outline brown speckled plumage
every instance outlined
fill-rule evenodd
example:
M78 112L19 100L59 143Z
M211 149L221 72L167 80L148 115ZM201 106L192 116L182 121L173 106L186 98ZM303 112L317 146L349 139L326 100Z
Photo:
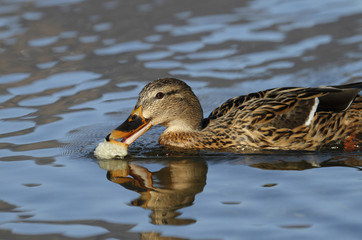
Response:
M293 150L317 150L326 145L334 143L342 143L347 137L361 135L362 123L361 119L362 97L358 95L362 87L362 83L358 83L331 87L309 88L276 88L229 99L223 104L215 109L207 118L203 119L201 106L197 98L192 91L190 87L180 80L169 78L154 81L148 84L141 92L136 107L142 106L147 119L154 125L159 124L168 127L160 136L159 143L164 145L192 149L214 149L247 150L270 149ZM164 93L164 99L157 99L153 97L159 92Z

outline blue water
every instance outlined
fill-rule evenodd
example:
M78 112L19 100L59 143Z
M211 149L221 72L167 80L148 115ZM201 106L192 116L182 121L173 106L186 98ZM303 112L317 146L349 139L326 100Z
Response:
M166 149L156 143L163 128L156 126L131 145L128 156L123 160L99 161L93 157L93 150L109 131L116 127L129 115L143 86L154 79L167 76L183 79L193 88L203 107L205 115L229 98L251 92L274 87L334 85L362 81L362 2L358 0L305 0L195 1L157 0L153 1L39 0L0 0L0 239L256 239L360 239L362 232L362 208L360 202L362 195L361 175L362 157L360 152L327 151L323 152L269 152L254 154L202 151L179 151Z

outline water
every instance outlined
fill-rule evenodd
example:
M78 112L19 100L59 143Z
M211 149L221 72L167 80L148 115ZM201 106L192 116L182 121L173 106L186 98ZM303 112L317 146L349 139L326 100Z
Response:
M213 152L179 152L165 149L155 141L164 128L154 127L130 147L130 155L123 161L96 161L91 152L108 132L125 119L133 108L139 92L146 83L159 77L172 76L186 80L193 88L207 114L222 102L231 97L272 87L332 85L362 81L362 2L358 0L333 0L311 1L307 0L199 1L156 0L152 1L40 0L0 0L0 239L271 239L360 239L362 229L360 200L362 196L361 175L362 158L360 152L341 152L240 154Z

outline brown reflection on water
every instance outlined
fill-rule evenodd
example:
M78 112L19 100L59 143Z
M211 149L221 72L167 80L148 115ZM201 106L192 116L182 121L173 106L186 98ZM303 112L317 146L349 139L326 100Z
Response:
M263 161L257 160L255 161L251 159L245 161L249 166L262 169L269 170L306 170L314 168L329 167L349 167L356 168L361 170L362 164L362 160L360 156L356 154L351 156L340 156L328 157L325 159L317 155L309 155L311 156L306 155L297 160L287 156L269 159L271 158L267 158Z
M168 161L166 166L157 171L151 172L145 167L135 163L121 160L111 160L99 162L100 167L107 170L107 178L111 181L140 194L139 198L132 201L132 205L141 207L153 211L150 215L152 224L163 225L187 225L196 222L196 219L182 218L178 218L181 214L178 210L193 204L196 194L202 192L206 183L207 165L205 161L185 159L184 160Z

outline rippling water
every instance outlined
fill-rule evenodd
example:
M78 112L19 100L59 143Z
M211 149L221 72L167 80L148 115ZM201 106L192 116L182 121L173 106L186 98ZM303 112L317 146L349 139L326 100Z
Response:
M150 1L42 0L0 0L0 239L271 239L359 239L362 233L361 182L362 158L360 152L342 152L241 154L210 152L176 152L164 149L155 141L163 129L156 126L130 147L130 156L121 161L96 161L91 152L106 134L128 116L136 101L138 93L147 82L160 77L171 76L186 80L198 95L206 114L228 98L254 91L281 86L314 86L358 82L362 77L362 2L358 0L302 0L198 1L154 0Z

